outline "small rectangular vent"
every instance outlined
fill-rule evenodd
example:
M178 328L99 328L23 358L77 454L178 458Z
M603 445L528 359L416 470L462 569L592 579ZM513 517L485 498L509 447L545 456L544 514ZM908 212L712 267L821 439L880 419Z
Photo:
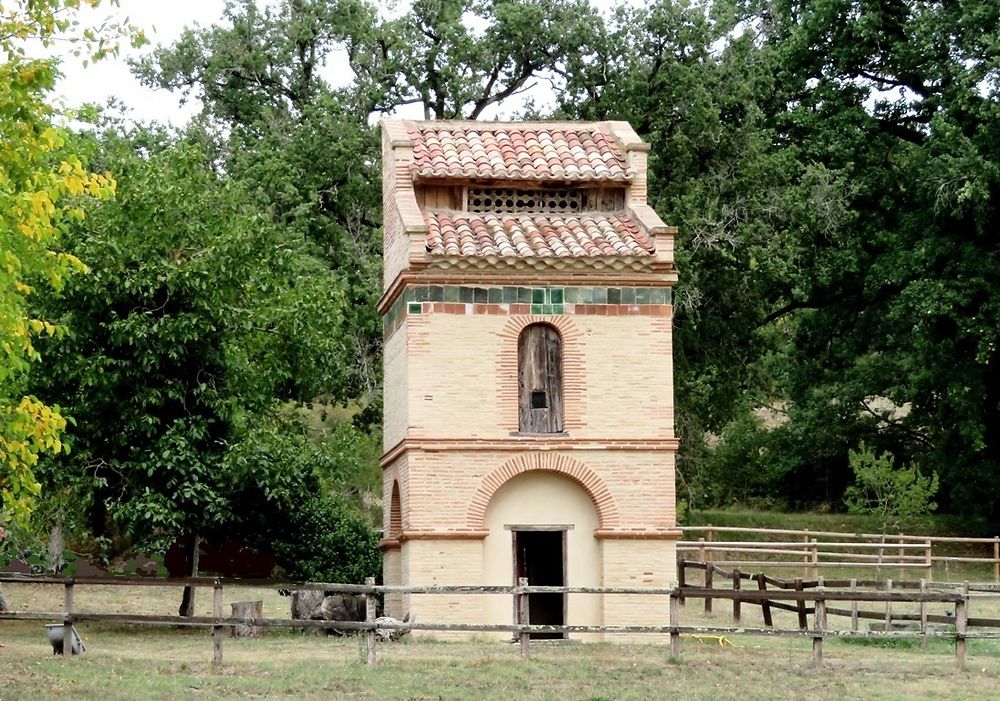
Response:
M473 212L580 212L584 210L585 195L582 190L565 188L555 189L533 190L506 188L468 188L468 211Z
M547 396L545 390L533 390L531 393L531 409L544 409L548 408Z

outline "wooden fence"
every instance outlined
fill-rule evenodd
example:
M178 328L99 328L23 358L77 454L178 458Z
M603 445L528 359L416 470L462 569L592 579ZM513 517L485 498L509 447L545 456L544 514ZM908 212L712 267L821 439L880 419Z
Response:
M719 565L744 568L769 567L802 567L803 577L817 578L822 569L874 569L880 571L899 571L899 579L905 579L907 571L922 570L926 580L934 579L934 568L960 563L967 564L992 565L994 582L1000 582L1000 536L989 538L971 538L898 534L876 534L802 530L707 526L680 527L685 534L699 536L696 540L678 541L678 556L712 562ZM981 551L979 555L942 555L939 549L944 545ZM737 534L738 539L722 540L730 534Z
M968 617L968 605L974 599L1000 599L1000 587L993 585L970 585L967 581L958 586L953 583L929 583L922 578L919 582L884 580L829 580L819 577L815 580L785 580L769 576L762 572L750 574L736 569L728 571L711 562L693 562L680 559L678 563L679 589L682 606L685 598L694 596L704 599L704 612L711 613L713 599L732 599L732 622L740 624L742 617L742 604L749 603L760 606L764 626L773 627L772 609L796 612L799 630L807 631L809 614L826 621L826 616L842 616L851 618L851 633L859 633L859 619L880 620L883 631L892 631L895 624L918 624L916 632L925 647L930 634L929 624L955 626L956 631L974 627L1000 628L1000 619ZM806 604L807 599L797 599L794 606L770 596L774 589L804 592L814 589L824 592L829 600L829 591L838 589L848 597L850 608L825 608L821 612L817 604L810 608ZM927 604L936 600L925 596L933 590L950 589L960 588L963 607L945 615L928 613ZM920 593L909 602L919 603L919 613L902 613L893 610L894 598L876 599L860 596L862 590L878 590L887 595L903 590L916 590ZM742 592L746 580L757 596L752 599L718 589L715 585L719 578L728 580L732 592ZM867 611L859 609L859 601L884 601L884 611ZM701 572L701 588L687 587L687 572L692 569Z
M63 655L70 657L72 626L78 622L88 621L146 626L162 625L210 628L213 632L214 664L222 664L224 633L228 626L251 625L266 628L314 628L361 632L364 636L367 664L376 663L379 630L415 631L509 632L519 640L521 657L530 657L531 633L668 634L671 655L680 655L680 635L758 635L812 638L815 662L822 663L822 645L825 638L946 638L955 640L956 664L964 668L967 638L1000 638L1000 631L969 631L970 624L983 623L967 618L968 592L892 590L886 591L835 591L820 582L796 582L792 589L722 589L684 585L667 589L528 586L524 578L515 586L376 586L370 578L365 585L242 580L200 577L171 579L130 577L86 577L74 578L17 575L0 577L0 582L60 585L64 587L64 610L60 612L10 612L0 614L0 620L57 620L63 623ZM632 626L620 625L565 625L433 623L376 620L376 596L393 593L453 595L490 594L513 596L521 621L527 621L529 595L541 593L613 595L661 595L669 613L669 625ZM321 621L293 619L252 619L222 616L223 587L245 587L250 586L360 594L366 599L366 620L355 622ZM190 586L213 588L213 616L191 617L132 614L113 614L75 611L73 604L75 587L96 585L135 586ZM842 610L828 608L829 602L848 602L856 612L859 602L883 603L888 607L896 603L949 603L955 607L954 630L895 631L860 631L855 624L851 630L832 630L827 624L827 615L838 615ZM765 628L681 624L681 603L688 598L732 600L736 613L741 605L760 605L765 613L771 608L786 608L800 613L798 629L777 629L767 624L769 613L765 614ZM716 565L702 563L706 573L719 571ZM761 576L755 580L764 585L779 581ZM744 582L744 575L737 573L732 582ZM809 628L806 616L813 614L814 626ZM698 563L686 563L681 572Z

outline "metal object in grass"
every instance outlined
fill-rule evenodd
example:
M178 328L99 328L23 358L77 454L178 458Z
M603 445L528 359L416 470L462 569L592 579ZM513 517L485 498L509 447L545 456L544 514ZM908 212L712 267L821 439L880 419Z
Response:
M60 623L55 624L46 624L47 634L48 639L53 648L53 654L63 654L64 646L64 635L65 625ZM77 655L86 651L85 645L81 637L73 625L71 628L71 643L70 647L72 654Z

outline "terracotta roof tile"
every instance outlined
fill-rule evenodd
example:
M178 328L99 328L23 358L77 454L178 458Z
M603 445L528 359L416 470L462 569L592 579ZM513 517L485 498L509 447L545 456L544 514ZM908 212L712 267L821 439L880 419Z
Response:
M592 212L576 214L506 214L432 210L427 213L428 229L426 244L428 254L473 257L495 256L524 258L549 257L647 256L654 252L653 244L630 216L621 212Z
M459 177L518 179L629 181L634 174L629 166L625 153L613 137L598 126L530 125L509 125L485 123L481 125L430 123L409 123L408 132L414 148L413 171L417 176L434 178Z

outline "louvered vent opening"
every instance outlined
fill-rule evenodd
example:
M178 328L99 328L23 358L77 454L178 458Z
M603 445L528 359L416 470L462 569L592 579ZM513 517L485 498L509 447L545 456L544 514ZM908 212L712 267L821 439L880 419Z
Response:
M507 188L469 188L468 193L468 212L580 212L584 210L584 191L571 189L522 190Z

